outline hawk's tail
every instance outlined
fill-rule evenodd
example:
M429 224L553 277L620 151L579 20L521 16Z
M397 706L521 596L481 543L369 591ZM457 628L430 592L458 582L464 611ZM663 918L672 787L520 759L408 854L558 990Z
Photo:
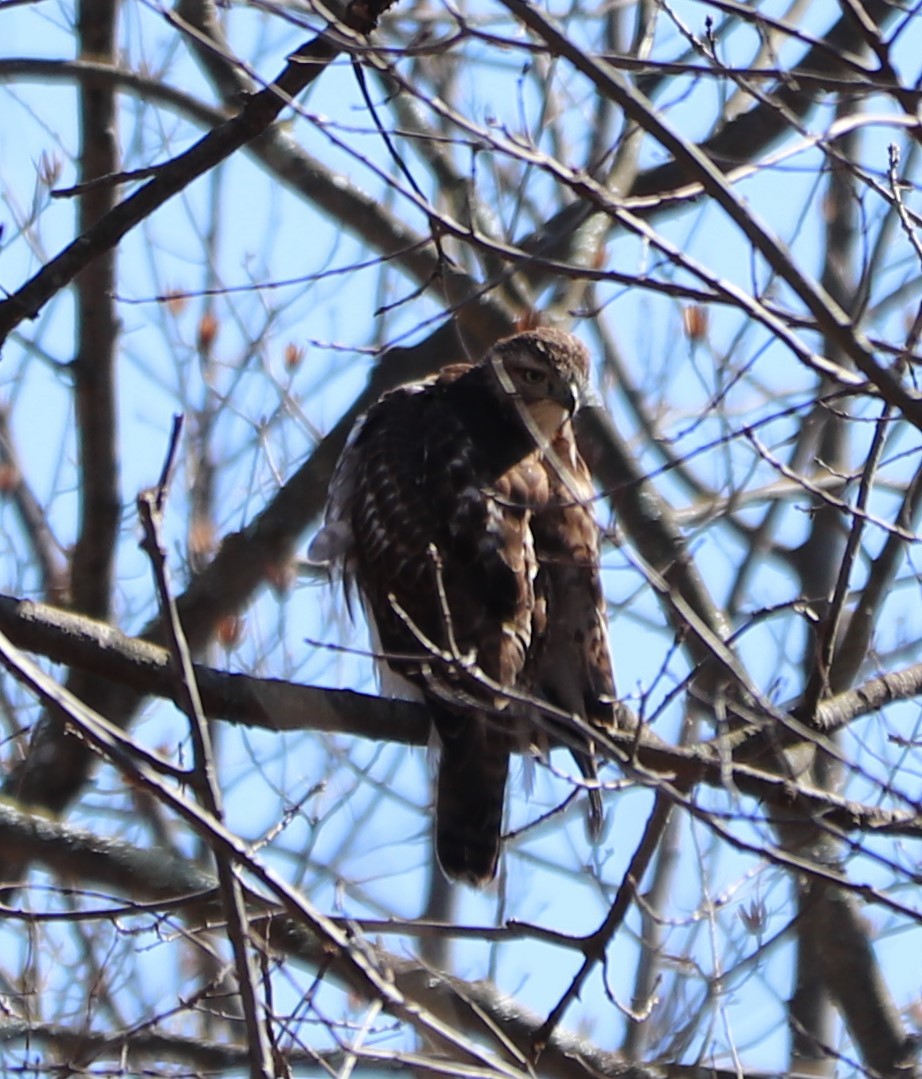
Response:
M436 849L439 862L447 876L482 888L495 877L499 855L504 798L509 765L508 737L481 714L469 713L465 715L443 715L438 717L437 727L442 741L442 750L438 776L436 818Z

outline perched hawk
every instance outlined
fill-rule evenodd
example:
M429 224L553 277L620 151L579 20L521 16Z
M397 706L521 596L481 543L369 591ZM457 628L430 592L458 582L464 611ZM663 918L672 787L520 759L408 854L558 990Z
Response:
M534 700L550 703L603 731L614 726L614 685L599 572L599 530L591 509L592 486L569 423L588 375L588 354L576 337L544 327L502 339L478 365L450 365L433 378L387 392L355 425L333 476L324 526L310 548L314 560L342 564L347 586L357 583L382 661L382 686L400 696L409 683L426 702L441 744L437 800L437 855L447 875L482 886L496 873L510 751L532 744L548 745ZM570 729L565 738L585 776L596 776L590 740ZM602 822L599 792L593 790L589 823L596 832Z

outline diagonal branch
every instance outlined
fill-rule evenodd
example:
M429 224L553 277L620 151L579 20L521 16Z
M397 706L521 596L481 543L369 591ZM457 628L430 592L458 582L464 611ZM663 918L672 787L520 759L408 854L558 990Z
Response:
M678 164L701 183L703 192L714 200L747 238L781 280L787 282L809 310L823 334L853 361L858 370L879 389L885 400L898 409L917 427L922 428L922 396L906 389L898 375L875 359L870 343L855 327L851 318L814 280L807 276L732 188L719 168L702 149L680 135L651 102L607 63L593 58L556 28L537 8L523 0L502 0L505 6L559 55L566 58L602 92L620 106L628 117L651 134L672 154Z
M32 816L0 801L0 843L18 858L32 858L73 888L75 880L85 887L94 885L128 897L136 911L139 904L152 904L159 910L181 909L187 925L212 925L221 918L216 878L194 866L189 860L158 850L150 850L39 816ZM392 972L396 988L410 998L425 998L427 1009L461 1035L483 1037L486 1022L524 1052L532 1043L543 1020L487 981L466 981L386 950L368 940L364 944L381 968ZM617 1053L601 1049L585 1037L558 1027L551 1035L541 1055L541 1075L553 1079L604 1077L608 1079L735 1079L760 1079L761 1073L718 1070L712 1065L633 1065ZM331 955L323 941L300 922L251 891L247 893L248 913L254 931L264 935L273 951L314 967L327 965L334 979L361 995L365 988L342 955ZM0 1045L31 1036L33 1028L9 1017L0 1018ZM169 1046L148 1042L146 1033L134 1031L125 1049L143 1054L148 1044L162 1055ZM228 1067L228 1055L211 1054L207 1045L200 1062L202 1068ZM124 1051L117 1036L85 1046ZM17 917L19 912L0 907L7 919ZM36 1028L36 1042L42 1045L43 1027ZM42 918L31 912L25 918Z
M17 650L5 636L0 633L0 663L48 706L58 709L91 748L130 777L132 781L172 810L217 853L253 875L294 921L318 939L322 946L344 963L351 980L368 999L380 1001L391 1014L414 1027L424 1037L434 1038L439 1044L451 1046L463 1061L483 1064L495 1070L498 1062L486 1051L464 1038L396 986L391 974L369 948L331 920L291 886L278 873L255 858L247 844L178 789L166 783L151 762L153 754L139 754L131 740L106 719L85 706ZM523 1074L517 1069L502 1064L501 1071L511 1079Z
M324 31L292 53L278 78L249 98L239 113L204 136L188 150L161 167L153 180L119 203L51 260L25 285L0 303L0 345L24 319L35 318L45 304L99 256L113 248L129 231L184 188L266 130L286 105L307 88L343 50L360 43L361 37L375 29L380 17L396 0L351 0L336 31Z

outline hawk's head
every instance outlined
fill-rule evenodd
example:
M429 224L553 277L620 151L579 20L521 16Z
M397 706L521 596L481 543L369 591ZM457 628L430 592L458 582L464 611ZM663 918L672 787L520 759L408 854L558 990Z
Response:
M526 417L545 438L551 439L564 423L575 411L583 395L589 367L589 357L585 346L573 335L557 329L545 327L516 334L499 341L487 356L485 362L492 368L501 392L517 399L526 411Z

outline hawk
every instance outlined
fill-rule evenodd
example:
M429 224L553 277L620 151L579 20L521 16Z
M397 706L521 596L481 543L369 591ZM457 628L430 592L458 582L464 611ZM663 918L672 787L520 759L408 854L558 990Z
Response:
M397 696L423 697L441 745L436 804L436 851L445 874L480 887L494 878L499 857L503 805L511 752L532 743L547 746L548 721L539 715L542 701L584 721L567 727L563 737L586 778L596 778L590 727L609 732L615 725L615 691L599 571L599 529L590 506L593 492L588 470L577 450L570 422L588 378L588 353L578 338L554 328L540 328L501 339L478 365L452 364L431 378L387 392L356 422L334 472L323 527L309 549L312 560L341 566L347 587L357 584L368 617L383 689ZM597 834L603 820L598 788L590 790L590 828Z

